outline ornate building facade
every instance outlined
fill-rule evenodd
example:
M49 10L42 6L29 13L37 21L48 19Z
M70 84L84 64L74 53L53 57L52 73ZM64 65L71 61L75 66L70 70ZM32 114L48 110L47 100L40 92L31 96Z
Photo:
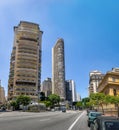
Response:
M119 68L112 68L112 70L107 72L103 79L99 85L98 88L98 92L99 92L103 93L107 95L111 95L114 96L119 95Z

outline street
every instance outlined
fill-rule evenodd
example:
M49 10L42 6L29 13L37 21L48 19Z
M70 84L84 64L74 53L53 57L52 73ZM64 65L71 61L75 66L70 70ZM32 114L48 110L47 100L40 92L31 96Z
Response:
M19 112L6 112L0 113L0 130L84 130L89 130L89 128L87 126L87 119L86 112L72 111L68 111L65 113L58 111L54 112L45 112L37 113Z

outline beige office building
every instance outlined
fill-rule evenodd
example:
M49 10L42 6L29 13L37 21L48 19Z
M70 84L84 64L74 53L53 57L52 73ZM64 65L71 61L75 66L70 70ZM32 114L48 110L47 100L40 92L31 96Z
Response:
M26 95L30 96L32 100L36 101L38 98L37 94L40 89L41 77L41 48L42 36L43 32L40 29L38 24L33 23L29 22L21 21L19 25L14 27L14 40L13 49L11 54L10 67L9 79L8 84L8 100L10 100L14 99L19 95Z
M5 102L5 92L4 87L1 86L1 80L0 82L0 104L4 104Z
M52 95L52 83L51 78L49 78L45 79L42 83L41 88L41 92L44 92L46 97L48 97L51 93Z
M66 95L65 80L65 60L64 56L65 58L64 51L64 40L62 39L58 39L55 45L52 49L52 93L55 94L59 95L61 99L65 100L66 99Z

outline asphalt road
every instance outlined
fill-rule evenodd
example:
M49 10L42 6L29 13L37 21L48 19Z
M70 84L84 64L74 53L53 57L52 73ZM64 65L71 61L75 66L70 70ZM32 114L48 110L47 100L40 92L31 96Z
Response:
M87 119L86 112L72 111L67 111L66 113L60 112L47 112L37 113L19 112L11 112L1 113L0 116L0 130L89 130L89 128L87 126Z

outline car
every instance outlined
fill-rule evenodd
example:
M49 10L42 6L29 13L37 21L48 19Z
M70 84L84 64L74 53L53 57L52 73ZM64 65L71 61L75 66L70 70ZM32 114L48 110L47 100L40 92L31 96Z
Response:
M66 112L66 108L62 108L62 112Z
M1 107L1 110L0 111L4 112L5 110L6 112L6 108L5 107Z
M102 115L102 113L100 112L89 112L88 117L87 124L89 128L90 126L90 124L93 123L93 122L97 117Z
M92 112L96 112L98 110L93 109L93 110L88 109L87 112L87 117L89 113Z
M101 117L97 117L91 125L90 128L90 130L119 130L119 118L118 117L108 116L99 116Z

